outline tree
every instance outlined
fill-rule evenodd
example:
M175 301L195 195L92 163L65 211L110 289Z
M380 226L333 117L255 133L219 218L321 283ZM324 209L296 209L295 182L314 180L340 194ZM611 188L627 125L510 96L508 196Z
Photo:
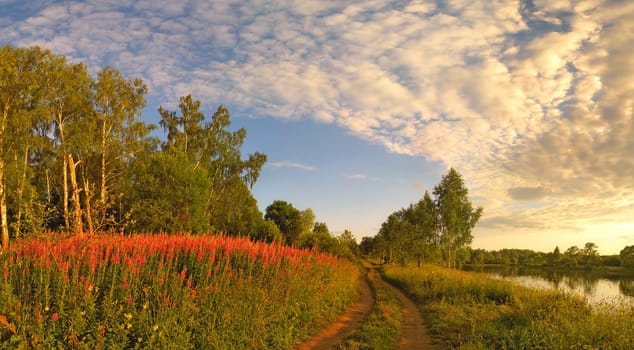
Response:
M621 250L619 255L621 259L622 265L625 267L630 267L630 268L634 267L634 245L630 245L632 246L627 246Z
M468 198L468 189L464 186L464 182L461 175L455 170L452 167L447 174L442 177L441 183L435 187L433 192L436 197L435 203L440 243L444 256L447 267L456 267L458 262L457 259L459 251L471 243L473 238L471 232L481 216L483 209L479 207L474 209L471 202Z
M206 117L200 110L200 101L193 99L191 95L181 97L179 106L180 114L168 111L160 107L159 112L161 116L160 124L167 134L167 139L162 146L163 150L168 152L179 151L186 155L196 169L200 168L205 169L211 182L211 187L207 194L206 212L211 224L215 229L224 231L231 230L252 230L260 223L243 227L237 228L235 216L227 214L244 212L257 213L261 217L256 204L249 191L258 178L262 167L266 161L266 155L257 152L249 155L246 161L242 159L241 148L246 137L246 130L241 128L233 132L227 130L231 123L229 110L223 106L219 106L209 122L204 123ZM236 201L236 197L242 200ZM250 220L256 217L252 215Z
M86 129L81 127L73 129L70 133L68 127L73 123L92 114L91 85L92 81L84 64L67 64L65 56L53 56L41 66L44 93L42 97L42 108L44 113L53 124L55 139L53 143L59 151L58 159L61 159L62 208L66 229L70 229L68 174L69 168L68 160L69 155L69 134L74 136L74 138L83 142L93 142L92 138L85 134Z
M145 97L148 88L141 79L126 80L119 71L111 67L105 67L97 74L97 80L94 85L94 103L98 124L98 137L100 165L99 184L99 204L102 224L106 222L108 209L110 205L108 195L109 184L117 175L115 161L120 167L123 160L121 153L128 128L134 124L146 102Z
M589 265L595 264L597 262L598 258L598 247L595 243L591 242L587 242L589 243L586 243L582 252L585 259L585 263Z
M5 173L7 159L11 145L11 139L13 135L18 135L20 131L30 129L30 122L26 110L33 105L35 98L34 94L37 88L37 68L43 53L39 48L15 49L10 46L5 46L0 49L0 231L2 248L7 249L9 245L9 227L7 201L7 191Z
M198 169L188 160L186 155L180 152L157 152L144 159L140 159L134 166L133 181L136 185L132 211L134 219L133 229L138 232L142 231L157 232L204 232L209 230L209 224L205 215L206 195L211 186L208 176L203 169Z
M278 227L284 238L284 242L288 245L292 245L298 243L298 239L303 229L302 214L298 209L294 208L292 204L282 200L275 200L272 204L267 207L265 211L265 220L273 221Z

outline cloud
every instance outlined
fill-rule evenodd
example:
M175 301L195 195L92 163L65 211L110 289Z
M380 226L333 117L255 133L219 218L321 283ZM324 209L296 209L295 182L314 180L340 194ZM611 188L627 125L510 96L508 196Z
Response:
M273 162L268 165L275 168L294 168L303 170L308 171L316 171L319 169L318 168L300 163L289 161L276 161L278 162Z
M522 226L548 230L553 220L572 227L575 220L613 221L630 220L627 211L634 201L634 15L634 3L620 0L557 1L533 0L486 1L452 0L444 2L413 0L391 3L364 0L326 1L315 4L290 0L271 1L265 5L229 0L213 1L193 0L186 5L166 2L160 6L151 1L44 2L28 7L14 5L17 15L0 18L0 37L15 45L39 45L88 64L90 68L112 65L128 75L144 77L154 95L166 103L177 101L179 96L191 92L199 99L236 106L234 113L289 119L311 118L336 125L369 142L381 144L392 152L424 157L457 168L466 178L473 195L483 199L491 226L515 220ZM530 208L530 222L516 218L527 211L526 202L546 199L541 208ZM313 167L290 162L278 162L277 166L316 171Z
M347 179L354 180L364 180L368 178L367 175L360 173L356 173L358 174L353 174L345 175Z
M508 189L508 193L513 199L518 200L534 200L541 199L548 195L552 193L551 191L543 187L516 187Z

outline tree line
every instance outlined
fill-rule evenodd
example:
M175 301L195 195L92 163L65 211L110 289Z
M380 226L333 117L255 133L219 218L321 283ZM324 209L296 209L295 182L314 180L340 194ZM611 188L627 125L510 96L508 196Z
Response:
M572 246L563 251L556 246L552 252L537 252L526 249L506 249L491 251L480 249L474 249L469 252L470 256L466 263L477 265L502 265L525 266L541 267L570 268L574 269L578 268L611 267L618 267L620 266L629 268L634 267L634 246L627 246L622 249L618 255L600 255L598 252L598 246L592 242L587 242L582 249L577 246Z
M221 104L209 119L201 111L201 103L190 95L181 97L177 112L159 107L160 121L158 126L141 121L141 111L146 105L147 86L141 79L124 77L116 68L104 67L92 77L83 63L71 63L64 57L36 47L16 48L8 45L0 48L0 226L2 247L6 249L11 239L47 231L73 232L79 236L87 232L223 232L228 234L249 236L254 239L298 245L327 247L324 232L333 240L324 223L314 224L314 215L304 214L301 229L286 227L280 216L273 213L280 203L273 203L265 218L251 192L267 159L266 155L258 152L243 157L241 150L247 134L245 129L230 130L231 120L229 110ZM151 134L158 127L165 133L162 139Z
M427 190L421 200L389 215L386 221L382 223L379 233L374 237L365 237L360 244L362 251L366 254L380 257L387 261L396 261L404 263L408 260L416 260L419 265L424 261L443 264L448 267L458 267L468 259L468 248L473 239L472 231L480 218L483 210L481 207L474 207L468 196L468 190L465 186L463 178L455 169L451 168L442 178L440 183L433 188L433 198Z

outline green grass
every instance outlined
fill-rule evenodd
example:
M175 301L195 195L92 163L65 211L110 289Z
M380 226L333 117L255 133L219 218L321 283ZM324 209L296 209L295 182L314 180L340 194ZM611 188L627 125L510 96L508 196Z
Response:
M375 305L361 325L359 331L342 343L338 345L336 349L343 350L383 350L394 349L399 337L402 319L402 306L396 295L382 283L379 273L376 269L370 269L368 275L368 279L372 288L375 299Z
M425 311L432 336L443 348L460 349L634 349L634 308L614 305L592 307L582 298L553 291L537 290L515 285L506 281L496 280L477 274L428 266L422 268L389 266L385 268L385 277L401 286L419 305Z

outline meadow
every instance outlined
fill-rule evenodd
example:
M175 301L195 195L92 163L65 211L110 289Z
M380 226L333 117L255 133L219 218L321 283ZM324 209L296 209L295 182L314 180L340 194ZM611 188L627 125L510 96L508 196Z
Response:
M222 236L156 235L125 236L107 235L60 238L51 237L18 241L0 256L0 349L49 348L98 349L136 349L147 348L192 349L204 348L223 349L286 349L301 342L337 317L355 298L359 269L350 262L313 251Z
M435 342L442 348L463 349L634 349L634 307L607 304L591 306L583 299L577 296L551 291L538 290L515 285L507 281L495 280L478 274L427 265L422 267L389 265L384 268L385 278L398 285L408 293L423 312Z

